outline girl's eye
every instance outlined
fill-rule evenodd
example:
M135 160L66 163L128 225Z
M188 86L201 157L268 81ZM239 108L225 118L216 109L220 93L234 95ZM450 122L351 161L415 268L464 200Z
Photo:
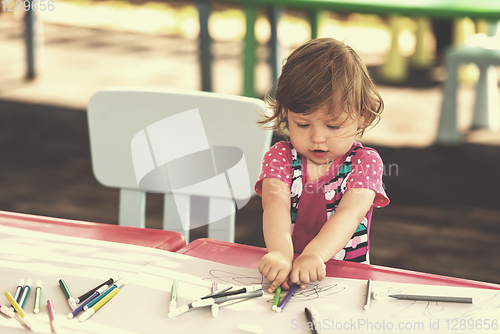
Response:
M331 129L335 130L340 128L340 126L333 126L329 125L327 126L330 130Z
M309 126L309 124L298 124L297 122L297 126L300 128L305 128Z

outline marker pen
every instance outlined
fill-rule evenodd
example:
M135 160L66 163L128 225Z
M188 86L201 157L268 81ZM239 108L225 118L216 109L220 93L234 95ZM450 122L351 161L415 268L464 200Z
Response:
M84 307L108 288L108 285L105 285L101 287L90 296L84 301L74 310L70 313L68 314L68 318L71 319L73 318L84 309Z
M121 280L119 281L110 287L98 296L91 301L86 305L84 306L83 310L85 311L91 308L99 302L114 290L119 290L121 286L125 284L125 282Z
M20 279L20 280L16 289L16 291L13 298L15 299L13 300L19 301L21 296L25 281L24 279ZM9 308L13 311L14 311L14 307L12 306Z
M372 290L372 283L371 279L368 279L367 284L366 301L364 307L365 310L369 310L370 308L370 303L372 295L371 288Z
M105 285L110 286L118 281L121 277L119 275L115 278L112 277L107 280L107 281L88 291L77 298L76 299L76 303L79 303L85 300L94 293L100 288Z
M98 311L98 310L112 298L120 291L119 288L115 288L91 308L87 309L79 318L80 323L81 322L85 321Z
M276 309L276 312L280 313L286 305L296 291L298 290L299 286L300 285L295 285L291 287L287 294Z
M169 306L169 312L175 309L177 304L177 293L179 281L178 279L175 279L173 282L171 290L171 300Z
M62 278L61 280L60 278L59 283L60 286L67 298L69 306L73 310L77 307L75 298L73 298L71 293L68 287Z
M305 313L307 321L307 327L309 328L310 324L309 326L310 323L312 327L311 329L311 332L314 334L318 334L314 320L314 319L310 310L306 307L304 311L305 311Z
M309 309L311 313L313 320L314 320L318 321L319 319L319 312L312 306L310 306Z
M48 311L49 321L52 328L55 333L57 333L58 329L57 323L56 320L56 315L54 307L52 300L48 299L47 302Z
M212 298L221 297L234 295L244 293L256 291L262 289L262 286L260 285L252 285L254 286L249 286L241 288L237 290L228 291L223 293L216 293L209 296ZM207 298L205 297L201 298L203 299Z
M280 298L281 292L281 286L278 286L275 291L275 295L272 307L272 310L276 310L276 309L278 306Z
M398 294L394 295L389 295L389 297L394 298L405 300L422 301L445 302L465 303L469 303L469 304L473 303L473 298L469 297L459 297L437 296L431 296L415 295L411 295Z
M193 308L192 303L184 305L183 305L180 307L173 310L168 313L168 318L172 318L184 313L188 311Z
M200 307L209 306L217 303L218 304L228 301L232 300L243 299L258 297L262 296L263 295L263 291L261 290L257 290L259 291L255 291L243 294L234 295L218 297L203 299L198 300L192 303L192 307L197 308L195 307Z
M0 312L11 318L15 316L15 312L8 307L0 304Z
M32 328L31 324L25 313L18 303L16 301L11 295L9 292L6 292L5 295L16 311L17 313L15 317L16 319L25 325L31 330Z
M220 295L225 292L233 288L233 287L234 286L230 285L225 288L220 289L205 296L200 299L204 299L209 298L216 295Z
M41 280L38 280L37 282L37 286L36 290L34 307L34 311L32 311L36 314L39 313L40 309L40 303L42 288L42 284Z
M24 305L26 301L28 294L31 288L32 281L33 280L30 279L26 280L26 283L24 287L20 298L18 303L21 308L24 308Z
M219 310L219 304L213 304L211 307L211 309L212 317L216 318L218 316ZM218 283L214 282L212 284L212 293L215 293L217 290L217 284Z

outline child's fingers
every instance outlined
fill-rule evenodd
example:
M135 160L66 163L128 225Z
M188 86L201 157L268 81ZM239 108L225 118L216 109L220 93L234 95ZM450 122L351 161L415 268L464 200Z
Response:
M293 283L289 280L288 280L281 285L282 289L287 290L288 290L294 285L299 285L299 288L304 289L306 288L306 284L299 282L297 284Z
M262 259L259 264L258 269L261 274L266 278L272 266L270 266L268 262L263 259Z
M322 271L321 269L318 274L318 279L319 281L323 280L326 276L326 264L323 269L322 267Z
M272 267L270 266L265 266L265 267L261 269L259 267L259 271L263 277L264 277L271 282L275 283L274 282L277 274L272 272ZM273 287L271 285L268 290L269 290Z
M310 282L311 280L310 274L308 270L305 270L293 269L290 275L290 281L293 283L298 285L302 283L306 284Z
M309 272L308 271L309 277L309 282L310 282L314 282L318 280L318 274L317 270L313 270ZM304 282L304 283L308 283L308 282Z
M292 269L291 273L290 274L290 281L291 283L296 284L300 282L299 271L296 269Z
M273 266L272 264L262 261L259 265L259 272L266 278L270 281L272 282L272 281L276 280L279 274L280 270L277 266Z
M310 282L311 280L311 274L307 271L301 271L299 274L299 280L298 284L302 283L306 284Z
M267 293L273 293L279 285L276 281L273 281L269 287L267 291L269 292Z
M272 281L271 285L268 289L268 293L269 291L271 293L275 291L277 287L281 285L282 283L286 281L288 273L282 270L281 269L274 278L269 278L268 276L268 280Z
M283 283L277 280L274 280L269 287L268 290L269 293L273 293L277 288L279 286Z
M259 269L258 267L259 272L263 275L261 276L267 277L267 275L269 271L269 269L263 266L259 265Z

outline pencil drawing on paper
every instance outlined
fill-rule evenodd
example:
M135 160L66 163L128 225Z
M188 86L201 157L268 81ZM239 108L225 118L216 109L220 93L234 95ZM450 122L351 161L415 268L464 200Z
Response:
M345 287L341 286L337 283L329 284L324 285L315 283L311 283L306 286L306 289L302 290L298 290L294 295L290 301L290 302L295 301L302 301L311 300L328 297L343 291L345 290Z
M263 286L264 289L271 284L261 275L247 276L232 272L220 270L209 270L209 277L203 278L203 280L214 282L221 284L255 285L259 284ZM319 283L309 283L304 290L300 290L295 293L290 302L297 301L304 301L318 299L327 297L345 290L345 288L336 283L330 284L323 284Z
M222 270L208 270L209 277L208 277L202 279L211 282L215 282L219 284L226 284L247 285L245 286L252 285L264 285L270 283L260 275L250 276L242 275L238 273L230 272Z

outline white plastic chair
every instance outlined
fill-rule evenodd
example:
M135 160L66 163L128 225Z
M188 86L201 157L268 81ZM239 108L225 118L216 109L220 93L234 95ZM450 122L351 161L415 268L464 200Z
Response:
M264 113L264 104L262 100L237 96L195 91L169 90L146 90L138 88L109 88L93 94L88 105L88 117L92 163L95 178L104 186L120 188L119 225L145 227L145 206L146 192L165 193L163 229L182 232L189 242L189 229L208 224L208 238L234 242L235 222L235 204L240 209L254 193L253 184L260 174L262 157L271 144L272 131L259 128L256 124L260 113ZM195 226L190 225L190 204L197 210L204 210L206 220Z
M473 63L477 65L480 73L476 88L476 93L473 118L472 123L472 128L481 128L486 127L493 131L497 131L500 127L497 72L494 66L500 66L500 39L497 37L484 37L477 45L461 45L450 48L446 53L446 66L447 78L444 83L443 88L443 99L436 141L438 144L451 145L460 144L462 141L462 136L457 126L457 108L458 68L460 64Z

